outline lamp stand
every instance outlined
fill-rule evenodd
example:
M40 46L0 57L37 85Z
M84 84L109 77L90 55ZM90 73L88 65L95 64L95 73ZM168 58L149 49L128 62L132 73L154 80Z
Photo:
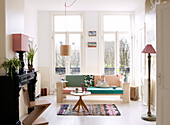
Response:
M19 71L19 75L20 74L26 73L24 71L24 66L25 66L23 58L24 51L17 51L19 54L19 58L22 62L21 63L21 67Z
M140 117L144 120L149 121L156 121L156 116L152 114L151 115L150 104L150 68L151 60L151 56L149 52L148 54L148 110L147 114L144 114Z

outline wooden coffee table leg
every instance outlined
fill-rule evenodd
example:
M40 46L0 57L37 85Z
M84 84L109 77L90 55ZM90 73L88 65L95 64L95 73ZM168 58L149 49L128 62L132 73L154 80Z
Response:
M89 112L88 108L87 107L83 101L82 99L82 104L85 109Z
M87 107L81 97L80 99L81 103L82 107L83 107L89 112L88 108Z
M85 110L83 105L81 104L83 110Z
M78 96L80 97L78 101L74 107L73 110L75 110L78 105L78 111L76 112L79 112L80 108L81 105L84 110L84 108L89 112L88 108L87 107L82 99L82 96Z
M80 102L80 98L74 107L73 109L74 111L76 107L79 106Z
M78 114L80 109L80 104L78 107L78 112L77 110Z

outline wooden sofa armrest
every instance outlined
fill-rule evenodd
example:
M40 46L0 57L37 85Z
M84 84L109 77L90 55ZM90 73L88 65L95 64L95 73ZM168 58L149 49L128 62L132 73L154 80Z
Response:
M123 90L128 90L129 92L130 88L130 83L126 82L125 81L122 85Z
M123 102L128 103L129 103L130 99L130 83L126 82L124 83L123 84Z

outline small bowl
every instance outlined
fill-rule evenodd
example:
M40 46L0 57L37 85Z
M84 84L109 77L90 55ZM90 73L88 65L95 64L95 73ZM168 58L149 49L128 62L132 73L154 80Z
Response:
M110 86L114 89L116 89L118 87L116 86Z

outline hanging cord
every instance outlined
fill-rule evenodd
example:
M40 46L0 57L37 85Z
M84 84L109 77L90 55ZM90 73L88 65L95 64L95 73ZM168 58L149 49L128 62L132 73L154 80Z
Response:
M75 0L69 5L66 4L66 0L65 1L65 32L66 30L66 10L67 6L68 8L72 6L76 1L77 0Z
M70 7L77 1L75 0L69 5L66 5L66 1L65 3L65 7Z
M76 1L77 0L75 0L69 5L67 5L65 0L65 17L66 15L66 10L67 6L68 8L72 6Z
M66 33L66 0L65 2L65 35Z

